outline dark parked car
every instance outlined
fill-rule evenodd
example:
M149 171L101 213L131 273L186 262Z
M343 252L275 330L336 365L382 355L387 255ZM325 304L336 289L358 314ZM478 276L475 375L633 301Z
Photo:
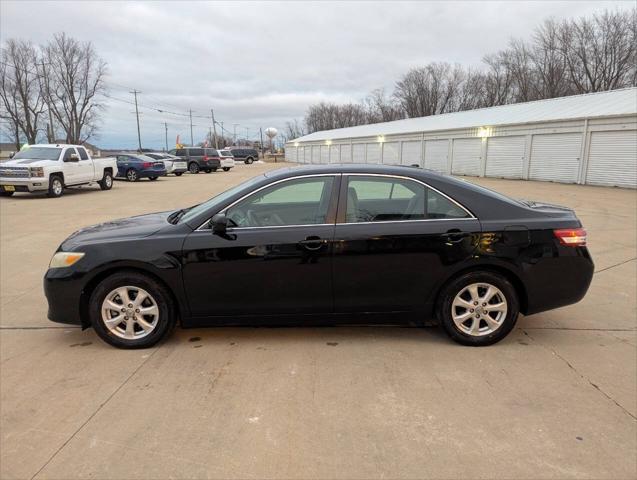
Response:
M223 150L229 150L232 154L235 160L242 161L246 164L250 164L259 159L259 155L257 150L252 148L238 147L229 147Z
M178 321L184 328L214 324L285 323L421 322L436 319L453 339L465 345L489 345L502 339L514 328L519 312L529 315L577 302L585 295L593 275L593 263L586 246L586 233L574 212L568 208L535 202L514 200L465 181L412 167L359 165L326 165L279 170L254 178L194 207L118 220L79 230L62 243L53 258L44 280L51 321L92 326L105 341L122 348L148 347L163 338Z
M189 173L196 174L202 170L207 173L216 171L222 165L217 150L210 148L187 147L168 151L169 154L184 158L187 162Z
M158 179L158 177L166 175L166 170L164 162L147 156L142 154L135 154L123 153L116 156L118 169L116 177L120 178L124 178L130 181L137 181L142 178L148 178L153 181Z

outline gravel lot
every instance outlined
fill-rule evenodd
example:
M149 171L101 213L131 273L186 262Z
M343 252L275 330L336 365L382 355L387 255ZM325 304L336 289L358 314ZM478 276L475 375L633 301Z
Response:
M120 217L192 205L243 180L282 164L239 165L229 173L190 175L136 183L117 182L110 193L94 188L71 191L59 199L20 195L0 199L0 308L1 478L495 478L635 478L637 474L637 308L637 191L533 182L480 179L472 180L510 195L562 204L575 208L589 232L589 244L597 267L589 295L577 305L525 318L508 338L493 347L474 349L455 345L437 328L226 328L180 330L158 347L142 351L121 351L106 345L93 333L48 322L41 280L53 252L67 235L84 226Z

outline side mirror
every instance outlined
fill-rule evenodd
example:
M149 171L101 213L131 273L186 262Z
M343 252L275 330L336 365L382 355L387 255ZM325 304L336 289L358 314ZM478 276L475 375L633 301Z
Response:
M213 234L222 235L226 233L228 225L228 219L225 214L217 214L212 217L211 221L212 231Z

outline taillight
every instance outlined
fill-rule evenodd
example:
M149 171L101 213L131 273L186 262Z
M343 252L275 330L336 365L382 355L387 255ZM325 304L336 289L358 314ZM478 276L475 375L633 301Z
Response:
M145 168L149 168L153 167L154 163L152 162L143 162L142 167Z
M204 155L203 157L203 161L208 161L209 159L209 157Z
M584 228L578 228L574 229L562 229L554 230L554 233L562 245L575 247L582 246L586 246L587 233Z

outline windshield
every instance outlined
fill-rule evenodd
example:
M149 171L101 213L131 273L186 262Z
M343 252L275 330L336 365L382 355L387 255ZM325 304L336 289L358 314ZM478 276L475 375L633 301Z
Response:
M58 160L62 149L60 148L36 147L31 147L21 151L14 155L13 159L26 159L49 160Z
M216 204L222 202L231 197L245 188L256 184L265 177L262 175L253 178L215 196L205 202L190 208L181 218L179 222L187 222L190 220L195 218Z

